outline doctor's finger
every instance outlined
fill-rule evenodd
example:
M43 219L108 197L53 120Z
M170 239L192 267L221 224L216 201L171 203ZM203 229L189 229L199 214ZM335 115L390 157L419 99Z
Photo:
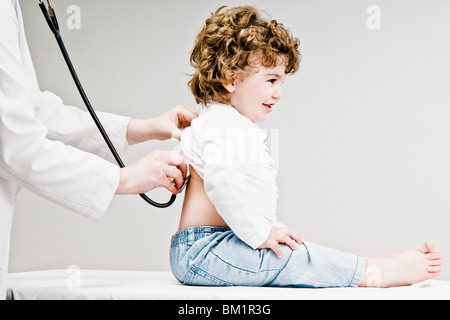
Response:
M173 166L168 166L165 170L166 176L170 178L174 179L176 188L179 189L180 189L183 183L183 176L181 171L175 167Z
M179 121L185 121L189 123L191 122L191 120L197 117L198 117L198 113L194 110L186 106L182 105L178 106L177 107L177 112Z
M172 180L167 177L167 178L160 182L160 186L165 188L174 194L178 194L179 193L178 189L172 182Z
M164 161L170 166L174 166L178 168L182 173L183 178L186 177L187 173L187 166L183 158L178 152L172 151L173 152L169 152L165 153L165 156Z
M171 138L175 139L179 141L180 141L181 136L182 134L182 130L178 128L176 128L176 129L172 131Z
M190 126L190 122L186 121L182 121L181 123L180 121L179 127L182 131L183 130L188 127Z

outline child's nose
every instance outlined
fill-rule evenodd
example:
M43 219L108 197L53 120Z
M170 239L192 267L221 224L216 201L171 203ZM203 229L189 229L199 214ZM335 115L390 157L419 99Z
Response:
M277 86L274 90L272 96L273 99L277 99L277 100L281 99L282 95L282 91L281 86Z

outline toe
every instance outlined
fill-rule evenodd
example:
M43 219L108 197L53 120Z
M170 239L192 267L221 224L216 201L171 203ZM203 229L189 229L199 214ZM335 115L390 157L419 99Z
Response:
M425 256L428 260L432 260L441 259L441 253L439 252L432 252L425 254Z
M429 266L428 268L428 272L431 273L436 273L441 272L441 267L439 266Z
M432 242L430 241L426 241L417 247L417 248L420 252L424 253L424 254L433 252L434 248L434 246Z
M433 259L435 260L430 260L429 263L430 266L438 266L442 265L442 260L440 259Z
M428 277L426 278L430 279L435 278L439 276L440 276L441 272L433 272L435 273L430 272L429 274L428 272Z

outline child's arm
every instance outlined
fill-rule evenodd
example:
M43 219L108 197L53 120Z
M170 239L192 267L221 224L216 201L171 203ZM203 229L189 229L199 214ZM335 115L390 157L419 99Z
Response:
M261 172L261 167L250 162L239 146L253 146L258 139L250 133L237 135L240 140L231 139L229 135L224 134L228 128L220 128L223 123L231 123L231 121L224 121L220 124L217 120L214 124L216 129L213 134L207 131L208 134L203 134L204 143L202 152L204 168L203 173L205 191L219 214L238 237L247 244L254 249L261 248L271 248L278 256L280 255L278 243L285 243L294 248L291 238L301 243L300 237L291 230L284 227L280 228L276 220L276 206L269 205L263 199L272 192L277 192L275 185L274 190L264 188L265 180L259 181L254 172Z
M227 224L240 239L254 249L258 248L263 243L267 240L272 228L272 223L261 213L268 209L261 205L251 191L246 187L245 174L244 168L240 166L215 163L212 163L205 166L204 175L204 185L206 193L219 214Z

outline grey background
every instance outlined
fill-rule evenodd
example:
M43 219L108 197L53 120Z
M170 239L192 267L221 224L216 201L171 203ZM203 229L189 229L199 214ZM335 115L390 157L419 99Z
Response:
M188 58L196 35L206 18L221 5L252 4L262 9L291 29L300 40L303 59L299 73L286 79L283 98L263 127L279 132L279 219L306 236L308 240L362 255L372 255L408 249L425 240L433 240L445 258L450 255L450 187L450 152L448 142L450 135L450 81L449 2L444 0L423 1L349 0L218 1L206 0L176 1L60 0L53 1L62 29L63 38L91 101L96 109L141 118L156 116L178 104L196 106L186 84L191 71ZM74 265L84 269L169 270L168 250L171 235L177 230L183 195L170 208L163 210L152 208L137 196L116 196L104 218L95 223L37 197L26 190L19 196L13 229L10 265L10 272L64 268ZM53 38L35 1L21 0L28 40L41 88L55 92L68 104L84 108ZM130 164L154 149L174 149L177 144L173 141L155 141L132 147L123 161ZM81 8L81 30L69 30L64 23L70 16L65 9L74 4ZM369 30L365 24L370 15L366 11L371 4L381 8L381 30ZM161 188L147 194L157 200L166 202L171 194ZM447 264L440 279L450 281L450 269Z

